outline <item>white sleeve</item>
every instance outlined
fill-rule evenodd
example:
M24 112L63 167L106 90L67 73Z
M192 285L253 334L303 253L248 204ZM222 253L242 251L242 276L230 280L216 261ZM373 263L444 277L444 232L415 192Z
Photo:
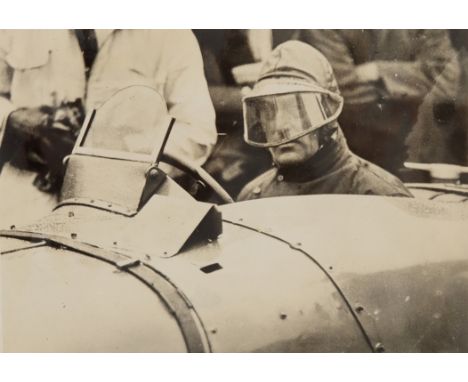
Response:
M167 32L164 53L168 55L163 59L167 64L167 75L164 93L170 115L177 119L167 145L166 151L175 156L181 156L195 164L200 165L204 163L210 154L217 138L215 122L215 113L204 74L201 52L195 37L190 30L172 30Z
M3 137L6 121L8 116L15 108L13 104L9 101L8 94L10 93L12 70L6 61L6 57L8 50L8 37L6 31L0 31L0 144L2 143Z

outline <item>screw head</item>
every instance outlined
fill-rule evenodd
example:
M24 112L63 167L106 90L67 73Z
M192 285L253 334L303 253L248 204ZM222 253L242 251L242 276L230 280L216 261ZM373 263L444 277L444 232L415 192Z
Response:
M156 177L159 173L158 169L154 167L153 167L151 168L150 168L148 172L148 176L152 177Z
M379 353L385 352L385 348L382 343L378 342L380 343L376 343L374 349L375 347L375 351Z

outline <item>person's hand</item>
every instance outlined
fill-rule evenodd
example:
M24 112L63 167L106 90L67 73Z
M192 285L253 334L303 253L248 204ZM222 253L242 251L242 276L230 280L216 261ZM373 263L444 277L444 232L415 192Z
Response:
M53 127L59 129L71 132L77 137L83 123L85 115L83 101L79 98L74 101L70 102L63 102L55 111L53 118Z
M47 128L52 125L53 115L53 109L47 106L40 106L42 107L24 108L20 108L11 112L7 120L7 128L9 132L27 142L34 138L40 137L42 128Z
M369 62L357 66L356 68L356 72L358 79L359 83L375 82L379 80L380 76L377 64L374 62Z
M72 152L74 145L84 119L84 107L80 98L72 102L64 102L56 109L52 118L52 122L50 126L40 128L40 136L37 140L36 152L40 158L42 158L52 176L61 176L64 170L63 159Z
M7 132L16 138L16 142L24 146L27 161L32 168L43 168L42 172L48 172L53 176L60 176L63 172L63 158L71 152L80 129L84 114L83 108L80 100L75 100L77 101L64 103L55 109L48 106L44 106L31 108L20 108L10 113L7 122Z
M254 63L246 64L234 67L231 71L235 80L238 85L253 85L258 79L263 63L261 62Z
M55 127L52 127L42 130L42 136L37 141L35 149L36 153L44 162L50 173L57 176L61 175L64 169L63 162L64 158L71 153L75 142L75 135L70 131L59 129Z

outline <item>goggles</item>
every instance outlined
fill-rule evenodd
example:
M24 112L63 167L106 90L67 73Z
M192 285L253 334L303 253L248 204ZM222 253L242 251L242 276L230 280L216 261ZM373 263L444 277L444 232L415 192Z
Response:
M244 124L244 139L249 145L260 147L275 147L297 139L337 119L343 109L343 98L338 94L321 89L314 88L313 90L303 90L295 92L288 92L273 94L263 94L244 97L243 102Z

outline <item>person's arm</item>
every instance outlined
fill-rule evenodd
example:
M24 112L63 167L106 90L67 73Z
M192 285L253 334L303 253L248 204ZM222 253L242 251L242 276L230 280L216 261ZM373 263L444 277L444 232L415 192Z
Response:
M435 86L436 81L440 87L450 86L450 79L455 76L457 68L456 53L451 44L446 30L422 30L418 31L411 31L411 37L414 41L415 57L415 61L374 61L378 69L379 76L382 80L389 98L394 99L399 99L404 97L417 99L421 99ZM448 83L441 81L441 76L447 79Z
M6 56L9 48L9 43L7 33L6 31L0 31L0 147L3 140L3 136L5 131L6 123L8 117L11 112L15 109L14 105L10 101L10 91L12 76L12 68L8 64L6 60Z
M448 78L454 77L455 64L455 53L451 45L446 31L440 30L411 31L410 38L414 39L413 43L415 60L411 61L387 61L381 60L368 62L360 65L356 64L352 56L350 48L351 41L347 41L343 33L338 30L305 30L303 34L303 39L321 51L331 63L337 78L340 88L348 103L361 103L375 101L383 96L388 99L400 99L405 98L422 99L431 89L442 72Z
M165 52L169 57L165 60L168 64L164 95L168 106L169 114L177 119L167 145L166 151L175 156L181 156L198 165L203 164L209 156L217 138L215 122L215 113L204 74L202 57L196 40L192 32L183 30L174 30L169 32L167 40Z
M302 30L299 39L311 45L320 51L328 60L332 67L340 89L347 103L359 104L378 101L380 95L380 90L377 81L363 81L361 77L347 42L342 33L338 30Z
M251 200L252 198L253 191L255 187L254 184L258 183L259 182L254 182L258 179L254 179L243 187L236 198L236 202Z

